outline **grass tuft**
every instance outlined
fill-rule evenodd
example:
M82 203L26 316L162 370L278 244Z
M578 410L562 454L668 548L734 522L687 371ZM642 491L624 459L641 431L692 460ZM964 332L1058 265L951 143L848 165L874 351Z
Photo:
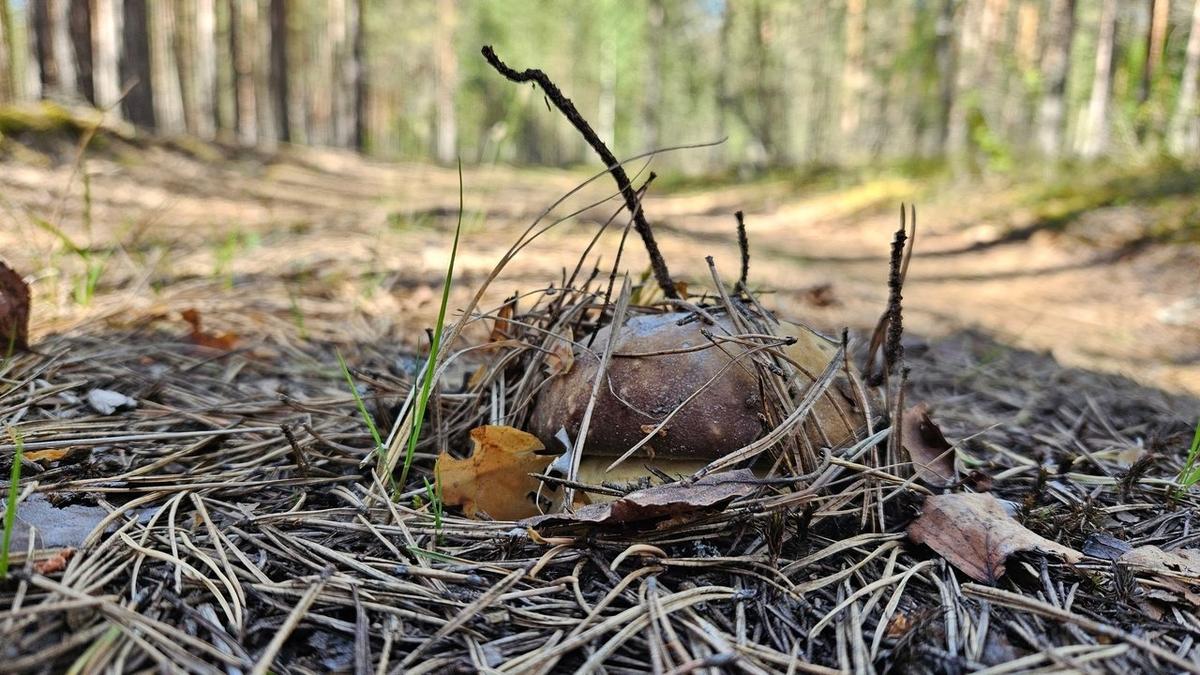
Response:
M429 355L421 374L420 389L415 409L413 423L409 437L399 484L405 486L407 478L419 440L425 412L430 396L435 375L449 294L452 282L457 250L463 225L464 199L461 158L458 163L459 195L458 218L451 250L449 263L446 271L438 316L431 342Z
M341 370L356 404L358 410L372 437L376 454L382 459L385 455L386 449L374 419L367 409L340 350L336 350L335 353Z
M1179 474L1178 480L1184 491L1188 490L1200 481L1200 421L1198 421L1188 455L1184 465Z
M15 520L19 495L19 487L21 472L21 463L23 452L23 440L19 433L11 427L7 430L13 441L14 448L8 493L5 506L3 533L0 542L0 579L7 579L9 563L9 549L13 530L15 526Z

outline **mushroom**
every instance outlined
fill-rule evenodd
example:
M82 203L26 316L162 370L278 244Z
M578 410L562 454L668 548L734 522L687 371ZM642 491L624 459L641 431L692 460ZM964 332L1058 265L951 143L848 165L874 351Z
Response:
M634 315L621 326L607 372L598 392L580 464L579 479L585 482L624 482L646 476L648 465L672 475L690 474L713 460L752 443L768 430L763 401L766 384L746 346L731 342L716 343L701 332L705 328L714 336L738 334L728 316L720 316L709 326L691 312ZM609 343L612 326L598 330L591 350L576 349L573 366L567 372L553 376L540 393L532 412L530 431L550 448L561 445L554 438L564 429L569 439L577 436L587 409L599 365L597 353ZM817 403L802 430L813 447L836 445L854 437L854 403L838 386L831 386ZM799 366L799 377L811 379L824 370L836 350L828 340L804 328L783 351ZM663 428L630 458L610 471L605 470L616 459L642 440L674 412Z

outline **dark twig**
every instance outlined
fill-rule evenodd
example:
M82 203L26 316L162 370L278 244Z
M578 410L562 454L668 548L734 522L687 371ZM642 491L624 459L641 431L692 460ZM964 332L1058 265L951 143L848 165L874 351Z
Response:
M916 227L915 207L911 208L912 230L909 234L907 212L901 204L901 224L893 240L889 265L889 297L887 307L874 330L868 351L866 375L865 379L870 386L879 386L884 383L904 356L901 341L903 331L902 316L902 291L912 253ZM883 366L876 372L876 358L882 348Z
M738 243L741 255L741 269L737 287L738 292L743 291L747 288L750 261L749 248L749 244L744 219L744 212L740 210L734 213L737 221L737 229Z
M628 209L633 215L635 228L641 237L648 254L655 278L666 297L675 299L679 296L662 255L654 238L651 228L640 207L637 195L630 180L619 162L571 102L544 72L538 69L514 70L499 59L491 45L484 45L481 50L484 57L495 70L511 81L519 83L533 82L541 87L546 96L577 130L597 154L613 176L621 192Z

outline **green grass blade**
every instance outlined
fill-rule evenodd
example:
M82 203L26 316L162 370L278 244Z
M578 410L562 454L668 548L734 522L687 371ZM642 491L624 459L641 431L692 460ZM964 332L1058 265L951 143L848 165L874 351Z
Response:
M448 266L446 271L438 317L431 342L429 355L421 377L421 387L413 414L413 423L410 433L399 484L402 487L406 485L408 473L419 441L420 433L434 378L450 289L452 282L457 250L463 223L464 199L461 158L458 165L459 189L459 202L458 217Z
M384 445L376 424L373 418L367 409L363 400L358 392L356 385L345 361L339 350L334 351L340 367L349 388L355 401L359 412L370 432L374 443L376 453L382 453L384 450Z
M1187 459L1180 473L1178 481L1186 490L1200 481L1200 421L1198 421Z
M14 448L8 493L6 501L2 539L0 543L0 579L7 578L9 562L9 550L12 533L14 529L21 472L21 463L23 452L23 441L19 433L10 428L9 433L13 440Z

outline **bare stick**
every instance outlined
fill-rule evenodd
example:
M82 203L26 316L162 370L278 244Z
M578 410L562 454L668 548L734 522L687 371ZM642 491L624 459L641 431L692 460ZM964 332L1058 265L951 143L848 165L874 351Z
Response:
M749 244L744 219L744 212L740 210L735 212L735 216L737 221L737 229L738 243L741 255L741 268L737 288L740 291L744 291L747 287L750 260L749 249Z
M630 180L619 162L571 102L544 72L537 69L515 70L500 60L491 45L484 45L481 50L484 57L495 70L511 81L518 83L533 82L540 86L548 99L579 132L597 154L608 169L618 186L628 209L633 215L635 228L641 237L648 254L655 278L666 297L675 299L679 296L662 255L653 236L651 228L642 211L635 191Z

